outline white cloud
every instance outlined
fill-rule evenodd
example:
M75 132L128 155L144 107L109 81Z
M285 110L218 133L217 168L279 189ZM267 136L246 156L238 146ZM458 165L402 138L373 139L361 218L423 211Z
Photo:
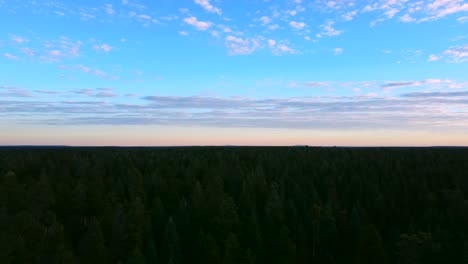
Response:
M334 55L341 55L344 51L344 49L342 48L336 48L332 51L334 51Z
M100 51L109 52L113 50L115 48L107 44L103 44L101 45L94 45L93 47L96 51Z
M268 45L272 51L274 55L291 54L297 54L298 52L298 51L288 46L289 45L285 42L279 43L276 41L272 39L269 39L268 41Z
M268 28L271 30L275 30L279 28L279 25L277 24L272 24L274 25L270 25Z
M459 17L457 20L458 22L463 23L468 22L468 16L462 16L464 17Z
M245 55L253 53L256 49L260 47L260 45L259 40L255 39L246 39L230 35L226 37L226 47L228 48L230 56L231 55Z
M262 16L260 19L260 20L262 23L262 25L264 25L268 24L273 20L267 16Z
M222 13L221 9L218 8L210 4L209 0L195 0L195 3L203 7L206 11L211 13L215 13L219 15L223 14Z
M392 8L388 10L385 13L385 15L388 16L386 17L390 19L392 18L399 12L401 11L395 8Z
M188 32L184 31L179 31L179 34L183 36L187 36L190 34Z
M452 62L458 63L468 61L468 44L463 45L465 46L458 46L452 47L444 51L444 55L446 55L450 57Z
M141 14L140 16L139 14L139 18L146 20L150 20L153 18L150 16L145 14Z
M321 29L322 27L324 31L317 35L317 37L321 37L322 35L331 36L329 37L336 36L337 36L343 33L341 32L343 31L333 28L333 26L335 23L336 22L330 21L326 24L321 26Z
M107 77L108 75L104 72L99 70L93 69L90 68L82 65L78 65L76 68L81 71L85 73L87 73L100 77Z
M112 4L106 4L105 8L105 12L109 15L111 15L115 14L115 10L113 9Z
M281 54L294 54L299 53L296 50L290 47L285 44L279 44L274 52L274 53L278 55Z
M299 30L304 28L307 25L303 22L290 21L289 25L294 28Z
M354 17L355 16L356 16L358 11L356 10L352 11L346 13L342 15L342 18L347 21L351 21Z
M11 40L17 43L24 43L29 42L29 40L25 38L18 36L13 36L12 35Z
M363 8L362 12L364 13L373 11L377 9L377 7L378 9L377 4L372 4L374 5L367 5Z
M338 4L334 1L329 1L328 0L327 5L329 8L333 8Z
M214 30L213 30L209 33L214 37L219 37L220 35L220 33L218 31Z
M210 22L199 21L197 18L192 16L193 17L190 17L184 18L184 22L191 25L195 27L199 30L204 31L208 29L212 26L212 23Z
M57 57L61 56L61 51L59 50L51 50L53 51L49 51L48 54L51 56Z
M22 50L26 55L31 57L36 55L36 53L33 49L29 48L23 48Z
M5 53L3 56L8 59L15 60L19 60L19 57L16 56L9 53Z
M400 17L400 21L407 23L416 21L417 20L409 15L410 14L406 14Z
M427 61L429 62L436 61L440 60L440 56L438 56L434 54L433 54L429 56Z
M462 0L437 0L427 6L430 11L433 15L432 17L429 17L424 20L431 20L441 18L448 15L461 12L467 12L468 10L468 3L464 3L464 1Z
M272 39L269 39L268 41L268 45L271 47L275 46L276 45L276 41Z

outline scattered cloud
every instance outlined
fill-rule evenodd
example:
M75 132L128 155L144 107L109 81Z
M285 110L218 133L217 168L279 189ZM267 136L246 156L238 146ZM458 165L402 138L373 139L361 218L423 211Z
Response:
M230 35L228 36L227 36L225 40L226 46L228 48L230 56L231 55L245 55L253 53L256 49L260 47L260 45L259 40L255 39L250 39L242 38Z
M260 20L263 26L264 25L269 24L272 20L270 17L266 16L262 16L260 19Z
M212 5L209 0L195 0L195 3L199 5L208 12L213 13L217 13L215 14L221 15L222 13L221 9L218 8Z
M3 97L20 97L24 98L33 97L31 93L28 91L22 88L10 86L0 86L0 98ZM1 106L0 108L1 110Z
M271 39L269 39L268 42L269 47L274 47L275 46L277 42L275 40Z
M115 48L107 44L102 44L100 45L95 45L94 44L93 49L97 51L109 52L113 50Z
M334 51L334 55L341 55L344 51L344 49L342 48L336 48L332 51Z
M58 91L46 90L34 90L35 93L43 94L52 95L56 94L60 94L62 93Z
M364 94L359 90L354 90L356 94L349 96L333 96L270 98L196 96L143 96L139 104L121 103L111 97L102 97L109 99L107 102L90 100L86 101L42 101L0 100L1 111L10 115L27 113L30 119L23 122L57 125L77 124L82 125L122 125L126 124L141 125L168 125L218 127L242 127L304 129L351 129L366 130L370 128L397 129L403 126L408 129L457 129L466 130L468 126L468 91L445 92L431 92L405 93L398 96L384 97L373 94ZM96 93L82 91L86 96L96 98ZM129 94L125 97L135 97L135 94ZM38 118L40 116L48 119Z
M411 22L415 22L416 20L416 19L412 17L408 14L406 14L400 17L400 21L407 23Z
M111 98L118 97L118 95L113 93L109 91L101 91L103 92L99 92L95 94L95 97L102 98Z
M444 51L443 54L447 56L448 57L450 62L459 63L463 62L468 61L468 44L464 44L466 45L452 47Z
M358 10L355 10L348 12L344 14L341 16L345 21L349 21L353 20L354 17L358 14Z
M335 29L333 26L336 23L332 21L330 21L325 24L320 26L323 30L321 33L317 34L317 37L321 37L324 35L331 37L341 35L343 32L340 30Z
M459 91L457 92L418 92L402 94L403 97L423 98L429 98L433 97L440 98L461 97L468 97L468 91Z
M12 36L11 39L13 41L16 43L25 43L29 42L29 39L24 38L19 36Z
M16 56L9 53L4 53L4 54L3 56L8 59L13 60L19 60L20 58Z
M285 43L281 43L272 48L272 50L275 55L288 54L295 54L299 53L298 51L290 47L286 44Z
M468 22L468 16L462 16L464 17L460 17L456 20L460 23L463 23Z
M428 62L436 61L440 60L440 57L438 55L432 54L428 57L428 61L427 59Z
M195 27L199 30L204 31L208 29L212 26L212 23L210 22L199 21L196 17L192 16L193 17L188 17L184 18L184 22Z
M304 28L307 25L303 22L290 21L289 25L294 28L299 30Z
M115 10L113 8L112 4L106 4L104 10L105 8L105 12L109 15L113 15L115 14Z
M402 87L415 86L419 86L423 84L422 82L416 81L410 81L406 82L388 82L385 84L381 85L382 88L389 88Z
M307 82L303 84L305 85L304 86L313 88L314 87L322 87L329 86L329 83L327 82Z
M104 72L99 70L93 69L90 68L82 65L78 65L76 68L81 71L85 73L88 73L94 75L98 77L107 77L108 75Z

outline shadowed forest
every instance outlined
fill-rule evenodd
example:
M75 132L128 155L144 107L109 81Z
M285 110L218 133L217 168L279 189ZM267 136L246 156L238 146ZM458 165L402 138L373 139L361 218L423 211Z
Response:
M161 263L165 264L198 263L247 264L273 263L468 263L468 148L326 148L304 147L202 147L180 148L0 148L0 263L16 263Z

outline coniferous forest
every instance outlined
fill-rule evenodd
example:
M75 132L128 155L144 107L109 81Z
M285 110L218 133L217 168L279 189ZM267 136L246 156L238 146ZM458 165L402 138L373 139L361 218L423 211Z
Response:
M264 263L468 263L468 148L327 148L305 147L206 147L176 148L0 148L0 263L148 263L178 264L187 263L257 264Z

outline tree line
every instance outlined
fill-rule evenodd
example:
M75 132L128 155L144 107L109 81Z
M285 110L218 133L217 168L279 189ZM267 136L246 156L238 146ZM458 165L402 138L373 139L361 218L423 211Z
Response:
M301 147L189 147L183 148L0 148L0 263L162 263L167 264L198 263L247 264L274 263L468 263L468 148L334 148Z

